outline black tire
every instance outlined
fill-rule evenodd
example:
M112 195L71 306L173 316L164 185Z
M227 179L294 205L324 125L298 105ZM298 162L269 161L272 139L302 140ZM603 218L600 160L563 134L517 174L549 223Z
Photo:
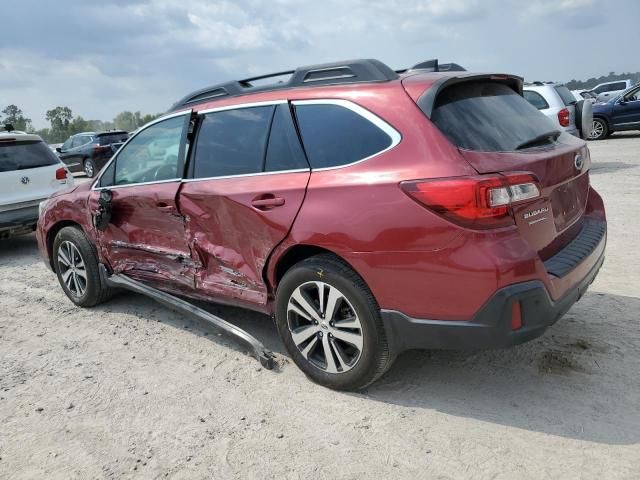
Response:
M85 174L88 178L94 178L97 172L96 170L96 166L94 162L91 158L86 158L83 163L83 170Z
M606 121L600 118L593 118L593 126L591 135L589 137L590 140L600 140L606 138L609 134L609 129ZM594 134L597 129L598 133Z
M312 381L329 388L339 390L360 390L377 380L392 364L394 357L390 351L377 302L362 278L348 266L331 254L323 254L301 261L286 272L279 285L276 294L276 324L281 338L288 352L296 364ZM361 335L362 348L357 358L348 370L330 373L303 355L293 339L290 324L289 302L292 295L298 288L319 281L337 290L345 300L341 300L341 305L354 313L360 324L358 335ZM323 332L319 330L310 337L321 351L321 355L326 353L316 336L322 338ZM334 327L333 319L324 319L322 328L328 329L327 323ZM326 342L339 341L328 332ZM338 360L337 354L331 358ZM337 351L334 345L333 352Z
M75 304L82 307L91 307L106 301L113 293L113 289L105 285L99 273L99 267L97 255L95 248L83 232L78 227L63 227L55 237L52 251L54 266L59 282L68 298ZM70 280L71 285L67 284L63 278L70 268L60 259L61 247L63 256L68 260L73 257L72 263L77 260L76 251L67 244L72 244L77 250L84 265L84 274L87 280L83 282L81 274L74 275L80 268L69 274L77 280ZM69 255L70 247L73 254Z

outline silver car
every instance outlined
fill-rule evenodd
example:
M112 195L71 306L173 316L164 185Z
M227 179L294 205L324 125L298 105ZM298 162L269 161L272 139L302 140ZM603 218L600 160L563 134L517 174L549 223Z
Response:
M591 134L592 117L592 106L591 101L577 100L568 88L564 84L554 83L533 82L524 84L523 97L549 118L557 129L585 139Z

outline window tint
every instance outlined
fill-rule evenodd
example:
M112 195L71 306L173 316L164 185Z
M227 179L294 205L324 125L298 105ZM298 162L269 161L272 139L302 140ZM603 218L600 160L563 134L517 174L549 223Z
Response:
M561 98L565 106L571 105L577 102L575 98L568 88L563 85L554 87L556 91Z
M520 145L553 131L554 127L550 120L508 86L497 82L466 82L448 87L439 94L432 113L431 119L453 144L461 148L480 151L512 151Z
M112 143L116 143L125 142L128 138L128 134L123 132L119 133L107 134L97 136L96 141L99 145L108 145Z
M115 174L115 184L120 185L173 179L181 176L178 172L179 156L185 117L181 116L168 119L155 124L142 131L129 143L122 149L116 159Z
M338 105L328 104L299 104L294 107L306 153L312 168L330 167L349 164L371 156L389 147L393 141L385 132L368 120L352 110Z
M0 172L15 171L54 165L59 163L58 157L53 153L49 147L40 141L30 141L26 142L0 142Z
M70 149L73 141L73 137L68 138L61 147L61 150L64 151Z
M598 94L605 93L603 92L609 91L607 85L602 85L604 86L600 86L594 89L593 91Z
M309 168L298 138L288 105L279 105L276 109L271 128L265 164L265 171L273 171L292 170L304 168Z
M71 148L76 148L84 144L83 137L78 135L76 136L74 136L72 140Z
M257 107L223 111L206 114L199 128L194 158L193 178L202 178L257 173L262 171L267 135L274 108L273 106Z
M545 109L549 108L549 106L545 99L538 93L533 91L525 90L523 93L523 97L531 104L539 110Z
M619 83L612 84L610 91L614 91L627 89L626 88L626 83L624 82L617 82Z

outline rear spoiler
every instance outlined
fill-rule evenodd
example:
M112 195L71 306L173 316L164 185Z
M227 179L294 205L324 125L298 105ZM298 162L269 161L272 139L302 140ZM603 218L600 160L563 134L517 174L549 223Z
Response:
M492 74L467 74L445 77L434 82L419 98L417 103L426 116L430 119L435 102L440 92L453 85L466 82L487 81L493 81L503 83L511 88L521 96L523 92L523 85L524 79L518 76L505 74L490 73Z

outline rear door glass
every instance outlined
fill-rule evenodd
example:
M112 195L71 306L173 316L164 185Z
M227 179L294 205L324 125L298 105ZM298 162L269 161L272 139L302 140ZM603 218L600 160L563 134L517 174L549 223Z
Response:
M307 162L291 117L291 113L288 105L282 104L277 107L273 118L265 162L265 171L269 172L302 169L308 169L309 166Z
M352 110L342 106L333 104L295 104L295 112L305 150L312 168L322 168L346 165L362 160L378 153L388 148L392 142L392 138L372 122Z
M23 170L48 166L59 164L59 159L51 150L47 145L40 141L29 141L27 142L0 142L0 172Z
M193 162L193 178L204 178L251 174L263 172L263 163L268 132L273 114L274 106L261 106L263 107L243 108L209 113L205 115L199 128Z
M570 91L566 86L560 85L562 86L558 86L554 87L557 93L558 93L562 100L565 106L572 105L576 103L577 101L573 95Z
M502 83L481 81L456 84L444 89L437 97L431 117L432 121L453 144L464 149L479 151L513 151L520 145L553 131L555 128L549 119L510 87Z
M549 106L545 99L538 93L534 91L525 90L523 93L523 97L530 103L539 110L547 109Z

